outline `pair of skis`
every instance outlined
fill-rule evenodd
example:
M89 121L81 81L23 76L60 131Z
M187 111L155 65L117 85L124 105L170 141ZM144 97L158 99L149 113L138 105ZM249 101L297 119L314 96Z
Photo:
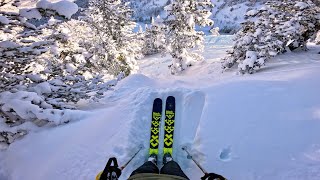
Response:
M164 142L163 154L167 154L169 153L172 157L173 149L173 137L174 133L175 111L175 99L173 96L169 96L166 100L165 113L164 138ZM152 112L151 131L150 142L149 155L158 155L159 153L159 136L161 124L162 110L162 101L159 97L154 100Z

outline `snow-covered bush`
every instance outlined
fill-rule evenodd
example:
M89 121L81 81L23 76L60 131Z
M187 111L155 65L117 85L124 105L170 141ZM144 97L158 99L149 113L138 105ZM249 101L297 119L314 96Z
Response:
M113 70L113 74L118 74L123 71L127 75L136 72L138 68L137 65L136 58L139 57L141 43L133 32L133 28L134 28L136 24L130 20L132 12L128 7L127 4L123 4L120 0L89 0L90 6L87 12L88 17L86 20L93 28L92 32L96 38L96 44L100 44L100 47L95 47L94 54L96 58L103 59L107 63L112 66Z
M124 77L125 70L115 70L114 66L118 65L107 61L105 57L101 58L96 55L98 51L103 51L100 42L93 32L95 30L87 22L71 19L64 19L73 14L59 16L63 12L53 13L53 7L46 11L43 5L38 5L42 9L34 8L35 9L22 10L18 13L11 13L1 12L0 17L6 21L5 25L0 25L0 143L1 147L5 147L19 137L24 135L30 130L44 126L57 125L69 122L78 119L81 113L75 110L79 101L94 101L102 97L103 93L117 84L120 79ZM40 19L43 21L49 20L37 27L27 21L34 18ZM47 3L51 8L52 3Z
M142 51L144 55L150 55L162 52L165 50L165 36L166 28L164 24L163 25L163 20L159 17L161 16L157 16L157 18L152 22L151 26L146 28L146 30L144 34L144 45Z
M195 61L202 59L202 56L197 53L196 50L203 50L203 32L195 31L195 25L206 26L213 26L213 21L209 19L211 12L212 4L210 0L195 1L191 0L174 0L164 9L167 11L168 15L164 22L168 29L167 36L166 40L168 44L167 50L171 54L172 58L172 63L170 66L172 74L175 74L186 69L189 66L193 65Z
M297 49L301 49L306 50L306 44L309 39L316 34L319 23L319 8L312 3L312 1L288 0L279 1L275 0L273 1L269 1L258 11L254 10L247 12L247 21L243 23L240 31L236 34L235 43L232 50L228 52L228 56L224 59L223 68L230 68L236 64L237 64L241 73L253 73L255 68L264 65L264 63L272 57L280 53Z

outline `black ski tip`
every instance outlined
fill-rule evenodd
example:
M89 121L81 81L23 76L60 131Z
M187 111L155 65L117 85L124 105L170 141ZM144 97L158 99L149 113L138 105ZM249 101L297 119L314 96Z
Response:
M167 99L167 100L171 101L169 100L175 100L175 97L171 96L168 96Z
M154 101L154 103L161 102L162 104L162 99L160 98L155 98Z

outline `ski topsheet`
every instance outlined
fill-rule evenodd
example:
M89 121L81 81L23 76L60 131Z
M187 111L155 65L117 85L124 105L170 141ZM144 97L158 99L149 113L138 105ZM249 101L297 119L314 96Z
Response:
M164 145L163 154L167 154L168 152L172 157L173 147L173 139L174 131L175 113L175 99L173 96L169 96L166 100L165 115L165 123L164 130L165 128L164 135Z
M154 100L152 112L151 130L150 142L149 155L156 154L154 155L158 155L159 139L160 126L161 122L162 105L162 101L159 97Z

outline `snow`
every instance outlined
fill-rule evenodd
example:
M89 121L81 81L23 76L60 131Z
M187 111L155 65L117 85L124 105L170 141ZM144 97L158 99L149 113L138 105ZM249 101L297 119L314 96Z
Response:
M43 82L38 84L34 87L36 93L37 91L37 94L41 94L39 95L46 93L51 93L52 91L50 86L52 86L47 82Z
M295 7L299 7L300 9L301 10L307 8L309 5L307 3L301 2L297 2L297 5L296 3Z
M256 10L251 10L247 12L246 15L249 16L253 16L257 14L259 12Z
M239 64L239 68L242 68L240 69L245 70L246 68L246 66L253 67L254 64L257 60L257 56L258 54L254 51L247 51L246 54L246 58L241 64L240 66Z
M120 165L124 164L141 143L145 147L122 173L121 180L126 179L130 173L147 159L147 153L151 112L153 99L157 97L164 99L171 95L176 97L176 119L174 139L174 158L181 166L190 179L199 179L202 175L200 171L181 149L182 145L188 145L191 151L207 171L221 174L231 180L254 180L285 179L296 180L301 179L316 180L320 179L320 100L319 96L320 86L320 61L319 56L320 46L309 45L310 51L297 53L293 52L277 56L268 65L252 75L235 75L235 71L220 72L220 60L232 46L232 36L221 35L217 37L207 37L204 56L206 61L194 65L180 75L172 76L167 67L171 61L169 56L162 57L158 55L147 57L139 61L140 68L138 74L132 75L119 82L113 91L106 92L103 100L93 108L88 104L87 110L65 112L68 117L78 121L54 128L30 132L26 137L12 144L7 150L0 153L0 179L7 180L30 179L94 179L95 175L103 169L108 158L112 156L116 156ZM7 108L22 108L21 112L29 116L33 113L26 113L25 108L35 112L29 104L31 100L40 101L37 96L30 94L9 94L2 96L8 104ZM10 96L24 97L14 104L10 103ZM57 116L50 118L58 123L64 121L66 117ZM160 153L164 147L160 144ZM248 58L255 55L248 53ZM163 138L163 130L159 136ZM62 84L57 79L56 84Z
M36 93L32 92L20 91L13 93L6 91L1 93L0 94L0 100L3 105L0 109L4 112L12 110L18 115L22 118L27 119L34 119L47 121L57 125L64 123L68 123L68 122L77 120L84 116L84 112L68 110L60 110L46 109L52 106L43 101L43 98ZM45 82L36 86L35 89L41 93L47 93L51 91L49 83Z
M10 23L9 19L4 16L1 16L0 14L0 23L6 25Z
M20 47L20 45L14 42L10 41L3 41L1 42L0 43L0 48L5 49L12 49Z
M34 8L30 9L24 8L23 9L19 9L19 12L20 16L25 17L28 19L34 19L32 18L39 20L42 18L42 17L39 11L37 11L39 10Z
M231 3L227 1L212 1L215 6L212 11L213 13L212 18L215 23L215 26L220 28L223 32L225 32L229 33L229 32L233 33L240 28L240 23L244 22L245 20L245 14L248 15L253 15L257 13L256 9L260 9L262 6L261 2L255 2L253 6L249 5L248 1L241 1L233 3Z
M66 18L70 19L72 15L76 13L78 10L78 5L72 2L65 0L60 1L53 3L50 2L46 0L40 0L36 5L37 8L46 9L44 10L49 9L54 10L59 14L66 17Z

